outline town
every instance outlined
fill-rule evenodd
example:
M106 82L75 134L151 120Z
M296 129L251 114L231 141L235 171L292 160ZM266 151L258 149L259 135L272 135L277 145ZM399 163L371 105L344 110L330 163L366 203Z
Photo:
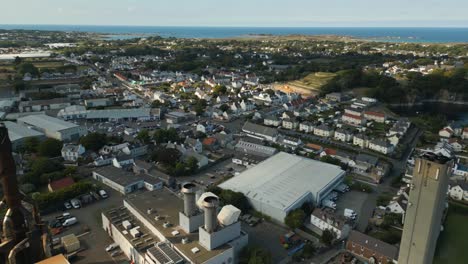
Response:
M463 247L454 242L458 227L450 222L468 208L468 123L441 115L421 114L409 115L397 110L403 105L452 102L466 108L468 56L465 45L425 45L304 37L265 37L242 40L206 40L151 37L120 40L101 39L98 34L79 35L56 32L34 37L15 32L0 31L0 74L2 135L10 140L19 189L41 213L51 244L45 254L61 262L36 262L41 263L418 263L432 263L437 242L438 251ZM10 45L14 39L21 39L22 46ZM10 155L6 146L1 155ZM10 210L1 213L7 218ZM415 252L424 249L425 255Z

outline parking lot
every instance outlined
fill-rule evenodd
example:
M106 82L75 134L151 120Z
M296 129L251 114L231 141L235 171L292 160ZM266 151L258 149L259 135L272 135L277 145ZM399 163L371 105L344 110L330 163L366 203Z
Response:
M366 228L368 220L371 215L372 211L375 206L372 202L373 196L372 194L356 191L351 190L351 191L345 193L340 195L336 203L337 205L335 213L339 215L343 215L346 208L351 209L355 211L357 215L356 224L357 222L357 229L362 232L361 228Z
M275 224L264 221L252 227L242 222L242 229L249 234L249 245L254 246L258 246L263 248L272 254L272 263L280 263L284 259L288 257L286 249L285 250L280 242L280 237L290 231L287 228L276 225Z
M96 201L79 209L72 209L65 211L78 219L78 223L67 228L61 233L52 238L59 238L65 235L74 234L78 236L83 250L78 253L76 258L73 259L72 263L82 264L89 263L105 264L116 263L128 263L128 261L123 254L115 258L111 258L109 254L105 250L106 246L114 242L112 240L101 226L101 212L114 207L121 206L123 197L120 193L108 188L104 188L109 195L109 198ZM50 220L64 213L65 212L58 212L43 216L44 220ZM85 231L89 229L89 232Z
M178 179L179 183L190 181L194 181L202 185L207 186L211 184L216 184L223 181L227 177L230 175L234 175L237 171L239 173L245 170L247 168L232 163L232 159L228 159L217 164L212 167L208 168L197 174L190 176L179 177Z

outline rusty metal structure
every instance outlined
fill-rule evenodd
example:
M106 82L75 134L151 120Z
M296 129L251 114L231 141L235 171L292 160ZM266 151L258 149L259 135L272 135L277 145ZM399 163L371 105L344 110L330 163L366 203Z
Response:
M47 225L42 221L37 207L33 200L24 195L19 189L16 172L16 165L12 153L12 146L8 134L7 128L2 124L0 124L0 182L2 186L4 195L0 203L0 209L2 212L6 211L1 224L0 249L0 263L13 264L28 264L37 262L50 256L50 240Z

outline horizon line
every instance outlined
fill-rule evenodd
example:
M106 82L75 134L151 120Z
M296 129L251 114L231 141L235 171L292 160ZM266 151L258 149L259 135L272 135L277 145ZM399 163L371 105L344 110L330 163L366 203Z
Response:
M175 27L195 28L199 27L214 28L451 28L468 29L468 25L459 26L461 25L452 26L448 25L440 26L400 26L360 26L332 25L310 26L260 26L238 25L145 25L105 24L27 24L8 24L0 23L0 26L91 26L114 27Z

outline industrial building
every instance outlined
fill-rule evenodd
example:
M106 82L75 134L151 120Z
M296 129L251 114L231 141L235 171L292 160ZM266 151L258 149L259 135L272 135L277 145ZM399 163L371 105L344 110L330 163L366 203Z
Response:
M13 150L17 150L19 147L23 146L24 142L29 138L36 138L41 139L45 138L44 133L29 128L29 127L22 125L10 121L6 121L4 122L3 122L5 126L8 130L8 134L11 141Z
M127 194L143 188L144 187L144 183L143 179L135 177L132 172L127 172L121 169L117 168L113 166L106 166L104 167L96 168L92 173L92 177L98 181L101 182L115 190L123 194Z
M413 171L413 176L410 185L410 191L407 206L398 262L401 264L428 264L432 263L439 234L442 228L442 223L443 213L446 208L448 184L453 164L453 160L444 156L428 152L416 159Z
M80 106L74 105L63 109L58 112L57 117L67 120L85 119L91 121L146 121L155 119L159 119L159 114L153 118L153 114L150 108L129 108L113 109L91 110L86 110L85 106Z
M47 137L52 138L63 141L76 141L81 137L87 135L87 129L84 127L52 117L45 115L31 115L19 118L18 117L17 123L30 127L45 134Z
M276 221L283 222L286 215L291 211L300 207L305 202L312 202L317 205L337 186L342 182L345 172L338 166L290 154L281 152L219 185L221 188L241 192L248 198L252 206L258 211L275 219Z
M123 253L136 264L183 263L217 264L222 263L236 263L238 254L243 247L247 245L248 237L246 233L242 232L238 218L240 214L240 210L231 205L223 207L218 214L218 197L211 193L204 193L197 199L197 192L193 183L182 184L183 199L168 189L146 192L127 196L122 207L113 209L102 214L103 227L106 231L119 246Z

